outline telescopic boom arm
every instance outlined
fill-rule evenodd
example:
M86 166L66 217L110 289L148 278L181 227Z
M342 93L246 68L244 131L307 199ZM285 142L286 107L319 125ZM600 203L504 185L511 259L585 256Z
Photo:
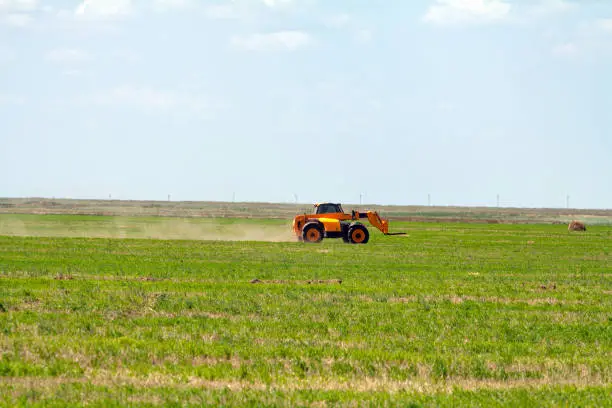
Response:
M405 235L405 233L389 233L389 224L388 220L381 218L377 211L357 212L353 211L352 213L353 219L358 219L367 218L370 224L378 229L385 235Z

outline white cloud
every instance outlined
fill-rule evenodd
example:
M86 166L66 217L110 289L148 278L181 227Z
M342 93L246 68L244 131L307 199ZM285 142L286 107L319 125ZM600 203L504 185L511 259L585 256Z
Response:
M36 9L38 5L38 0L0 0L0 12L15 12L32 11Z
M595 28L601 32L608 33L612 33L612 18L608 18L610 19L602 19L596 20L594 24Z
M285 7L290 6L294 4L294 0L262 0L264 5L270 8L274 8Z
M16 59L15 55L7 52L8 53L4 53L1 49L0 51L0 67L2 67L2 65L7 65L15 61Z
M28 14L38 9L38 4L37 0L0 0L0 22L2 22L9 26L22 28L28 26L33 20L32 15Z
M63 71L62 70L62 75L70 77L80 77L84 75L85 73L84 71L76 69L67 69Z
M112 89L94 96L92 99L94 103L102 105L120 105L142 107L159 110L166 110L176 105L176 97L170 93L161 92L147 88L139 88L128 86L123 86Z
M233 3L231 4L221 4L211 5L207 6L204 10L204 14L208 17L214 19L234 19L241 18L242 14Z
M351 17L347 14L341 13L343 14L332 15L327 17L323 19L323 23L326 27L333 28L342 28L347 26L351 21Z
M354 41L360 44L367 44L372 42L374 38L373 30L367 27L363 27L359 20L352 17L348 14L343 13L339 14L324 16L320 21L326 28L342 30L351 35Z
M423 18L425 22L438 25L448 25L468 23L483 23L501 21L505 19L509 16L512 6L507 1L501 0L436 0L434 4L430 6Z
M539 3L536 3L530 6L529 14L536 16L542 16L561 13L567 12L576 7L576 4L565 0L540 0Z
M110 18L121 17L130 14L133 10L133 5L131 0L85 0L75 9L75 14L80 17L87 18Z
M162 12L181 9L186 9L195 6L196 3L195 0L155 0L153 3L153 7L155 11Z
M26 101L25 97L16 95L6 94L0 94L0 106L5 105L15 105L20 106L18 105L23 105L27 102Z
M300 31L281 31L270 33L258 33L243 37L236 37L232 38L231 43L236 47L254 51L293 51L306 46L312 43L312 38L308 33Z
M610 37L612 34L612 18L602 18L589 21L579 25L570 35L565 34L563 39L559 39L557 44L552 49L553 55L563 57L572 57L579 56L586 57L590 56L609 55L612 51L612 47Z
M49 61L56 63L79 63L88 61L92 59L91 55L83 50L73 49L55 49L46 53L45 58Z
M4 47L0 45L0 64L4 63L8 63L12 62L16 60L16 56L14 51L11 49Z
M157 12L184 11L186 10L203 14L207 18L223 20L228 19L240 19L256 17L262 10L268 8L261 0L226 0L222 2L211 3L194 0L154 0L152 3L152 9ZM269 8L276 8L274 6Z
M552 51L553 55L563 57L569 57L574 56L578 52L578 48L576 44L573 42L569 42L561 44L555 46Z
M169 91L159 90L146 87L121 86L96 94L87 101L102 106L123 107L141 109L150 113L175 111L179 113L196 114L205 116L211 113L214 107L201 95L193 95Z
M360 29L362 30L358 30L355 34L355 40L359 43L364 44L371 43L373 40L373 33L371 30L367 29Z
M141 59L140 55L132 51L126 50L120 50L113 53L112 57L117 59L124 63L133 64L137 63L141 61Z
M26 27L32 22L33 18L29 14L19 13L11 13L6 16L4 20L9 25L15 27Z

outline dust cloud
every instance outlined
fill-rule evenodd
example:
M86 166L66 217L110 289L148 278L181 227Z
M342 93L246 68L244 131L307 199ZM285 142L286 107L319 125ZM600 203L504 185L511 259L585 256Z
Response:
M92 220L66 219L61 222L37 217L33 219L26 219L7 217L1 217L0 222L0 235L11 236L70 237L95 238L120 238L178 240L244 241L283 242L295 242L296 238L291 230L291 225L268 225L264 223L243 222L239 221L231 223L213 220L189 219L144 219L116 217L109 219Z
M288 226L277 226L255 225L237 224L231 225L216 223L198 223L167 221L169 222L156 223L145 226L143 233L143 238L158 239L185 239L202 240L225 241L253 241L276 242L291 242L295 241L295 237Z

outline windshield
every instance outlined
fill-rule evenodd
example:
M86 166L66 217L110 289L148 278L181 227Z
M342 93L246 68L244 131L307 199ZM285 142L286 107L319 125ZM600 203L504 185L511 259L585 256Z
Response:
M325 204L320 204L317 208L316 214L340 213L343 212L342 208L339 204L335 204L327 203Z

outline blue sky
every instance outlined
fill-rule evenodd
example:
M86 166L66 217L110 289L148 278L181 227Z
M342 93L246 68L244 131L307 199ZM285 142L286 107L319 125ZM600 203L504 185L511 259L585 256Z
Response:
M495 205L499 193L501 206L564 207L569 193L571 207L612 209L612 1L511 0L334 1L312 0L92 0L86 1L0 0L0 196L143 199L220 200L255 201L292 202L296 193L300 202L334 201L356 203L364 192L363 202L381 204L426 204L430 193L432 205Z

